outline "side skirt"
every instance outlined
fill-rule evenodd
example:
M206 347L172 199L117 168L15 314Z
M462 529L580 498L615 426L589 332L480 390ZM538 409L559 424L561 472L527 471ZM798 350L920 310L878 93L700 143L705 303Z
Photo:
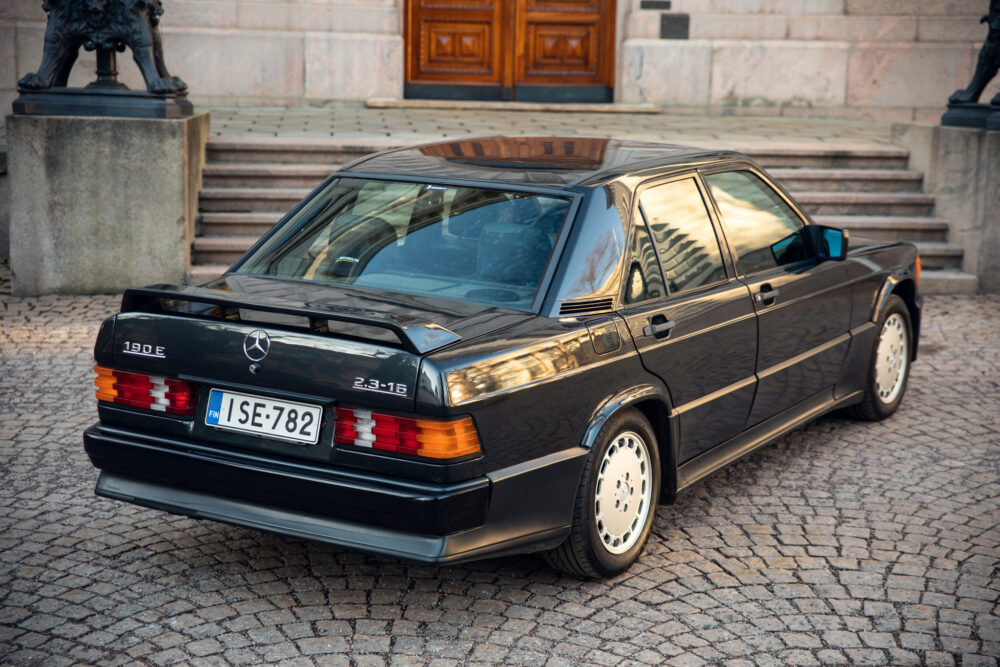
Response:
M859 399L861 392L856 391L837 399L833 399L828 390L819 393L796 406L785 411L757 425L743 433L679 466L678 471L679 492L739 459L771 442L778 437L803 425L830 411L855 402Z

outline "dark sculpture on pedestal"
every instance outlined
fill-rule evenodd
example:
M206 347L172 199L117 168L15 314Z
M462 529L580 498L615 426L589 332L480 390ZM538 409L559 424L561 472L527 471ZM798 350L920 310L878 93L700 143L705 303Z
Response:
M980 51L975 72L968 86L952 94L949 99L948 110L942 118L942 124L958 126L985 128L992 130L1000 130L1000 94L996 94L989 105L978 103L982 93L1000 70L1000 0L990 0L989 13L980 20L981 23L987 23L989 27L988 35Z
M37 72L27 74L19 82L20 97L13 103L15 113L157 117L176 117L190 115L194 109L186 98L187 85L179 78L170 74L165 65L158 21L163 12L162 0L45 0L43 7L48 16L43 57ZM83 89L66 88L71 69L81 48L97 51L97 79ZM116 52L124 52L129 47L146 84L146 92L132 91L117 80Z

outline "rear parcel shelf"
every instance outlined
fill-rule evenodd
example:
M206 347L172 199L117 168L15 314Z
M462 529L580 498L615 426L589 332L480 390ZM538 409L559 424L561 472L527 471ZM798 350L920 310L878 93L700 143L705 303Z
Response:
M458 341L462 337L451 330L433 322L404 322L377 311L340 307L332 309L306 303L301 306L288 305L272 298L256 296L251 300L243 300L224 291L168 285L154 285L149 287L126 289L122 299L121 312L158 313L263 325L269 325L306 331L319 335L325 335L377 342L400 348L415 354L423 355Z

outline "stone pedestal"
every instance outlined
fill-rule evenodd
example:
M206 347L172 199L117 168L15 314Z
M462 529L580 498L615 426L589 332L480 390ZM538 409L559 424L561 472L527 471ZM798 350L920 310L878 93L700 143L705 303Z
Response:
M984 129L992 112L991 106L987 104L971 103L963 104L949 103L946 111L941 118L941 125L945 126Z
M964 127L944 127L926 124L908 124L893 125L893 141L910 149L910 168L924 173L924 191L936 196L935 214L949 220L949 241L963 247L963 271L978 274L980 291L1000 294L1000 132Z
M0 260L6 259L10 256L9 233L9 192L7 184L7 155L5 150L0 150Z
M138 285L181 282L188 265L209 124L208 113L177 119L109 118L12 115L6 118L10 200L10 245L13 295L24 296L54 293L107 293Z

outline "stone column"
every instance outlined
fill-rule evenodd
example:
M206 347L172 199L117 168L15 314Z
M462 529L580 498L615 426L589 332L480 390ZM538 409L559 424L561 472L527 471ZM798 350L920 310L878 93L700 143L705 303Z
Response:
M25 115L6 116L10 201L10 245L13 295L22 296L56 293L105 293L153 283L180 283L188 266L209 125L208 113L177 119L160 119Z

